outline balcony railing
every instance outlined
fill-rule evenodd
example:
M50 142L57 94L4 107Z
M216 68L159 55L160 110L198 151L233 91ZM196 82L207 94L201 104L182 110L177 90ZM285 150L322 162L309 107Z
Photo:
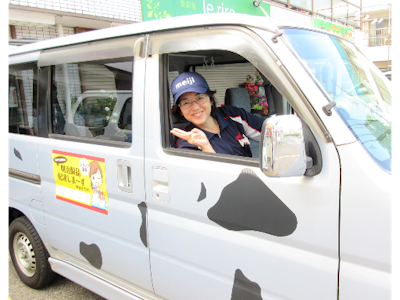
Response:
M364 30L364 36L368 38L369 42L368 44L370 47L377 46L391 45L392 42L390 34L390 28L386 27L387 28L381 28L368 30Z

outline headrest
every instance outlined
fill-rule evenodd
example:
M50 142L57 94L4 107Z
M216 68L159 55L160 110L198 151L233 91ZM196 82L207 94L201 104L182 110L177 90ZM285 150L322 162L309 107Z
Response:
M235 106L239 108L243 108L245 110L249 112L251 111L251 107L250 98L246 89L242 88L231 88L226 90L225 97L225 104L228 105Z

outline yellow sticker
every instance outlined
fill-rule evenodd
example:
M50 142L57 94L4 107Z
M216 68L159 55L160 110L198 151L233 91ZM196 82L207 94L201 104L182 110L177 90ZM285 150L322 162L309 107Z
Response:
M108 214L108 197L106 187L105 159L91 156L53 150L53 163L54 177L56 185L56 198L60 200L105 214Z

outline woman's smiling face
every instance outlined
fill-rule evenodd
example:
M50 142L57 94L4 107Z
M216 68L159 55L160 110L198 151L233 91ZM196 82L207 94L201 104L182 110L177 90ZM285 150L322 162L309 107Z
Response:
M187 92L182 95L179 99L179 104L181 112L185 119L200 128L202 128L207 123L212 121L211 112L211 102L209 96L205 94L201 94L193 92ZM186 108L185 105L185 103L191 107Z

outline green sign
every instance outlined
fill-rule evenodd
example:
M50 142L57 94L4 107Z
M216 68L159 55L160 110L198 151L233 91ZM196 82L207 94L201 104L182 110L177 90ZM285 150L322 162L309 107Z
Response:
M242 13L257 16L264 16L264 14L260 8L253 5L253 0L141 0L142 8L143 21L146 21L171 17L189 15L197 14L220 13ZM261 2L260 5L270 17L270 4Z
M352 41L352 37L353 33L352 32L352 28L340 26L330 22L320 19L315 18L314 23L314 27L328 31L338 35Z

